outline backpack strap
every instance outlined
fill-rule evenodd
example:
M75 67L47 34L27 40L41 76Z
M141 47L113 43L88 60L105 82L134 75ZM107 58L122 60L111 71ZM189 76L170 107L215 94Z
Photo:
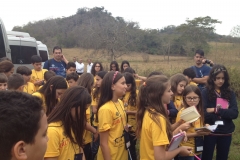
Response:
M52 63L52 59L49 59L48 62L48 71Z

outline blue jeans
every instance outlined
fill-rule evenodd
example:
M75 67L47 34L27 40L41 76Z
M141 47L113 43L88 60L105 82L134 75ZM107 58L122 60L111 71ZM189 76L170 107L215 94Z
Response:
M204 136L204 145L203 149L202 158L204 160L212 160L213 155L215 147L216 145L216 160L226 160L228 159L228 155L232 138L232 136L214 136L208 135L210 136Z

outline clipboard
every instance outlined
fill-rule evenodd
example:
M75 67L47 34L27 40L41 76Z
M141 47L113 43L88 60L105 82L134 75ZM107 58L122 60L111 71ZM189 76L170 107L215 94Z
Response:
M174 136L173 137L168 147L168 151L172 151L178 148L178 147L183 140L185 136L185 134L184 133L180 133Z

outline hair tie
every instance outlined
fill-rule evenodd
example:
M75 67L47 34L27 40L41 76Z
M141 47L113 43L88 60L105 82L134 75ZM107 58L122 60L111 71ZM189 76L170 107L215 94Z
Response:
M213 75L214 75L220 72L227 72L225 71L227 70L222 67L218 68L216 68L212 74Z

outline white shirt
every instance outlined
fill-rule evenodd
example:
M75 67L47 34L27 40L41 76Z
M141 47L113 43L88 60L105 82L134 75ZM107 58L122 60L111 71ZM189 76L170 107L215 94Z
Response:
M81 63L81 64L77 62L75 62L76 66L76 69L77 73L83 73L84 71L84 63Z
M93 63L91 63L87 65L87 73L91 73L91 71Z

